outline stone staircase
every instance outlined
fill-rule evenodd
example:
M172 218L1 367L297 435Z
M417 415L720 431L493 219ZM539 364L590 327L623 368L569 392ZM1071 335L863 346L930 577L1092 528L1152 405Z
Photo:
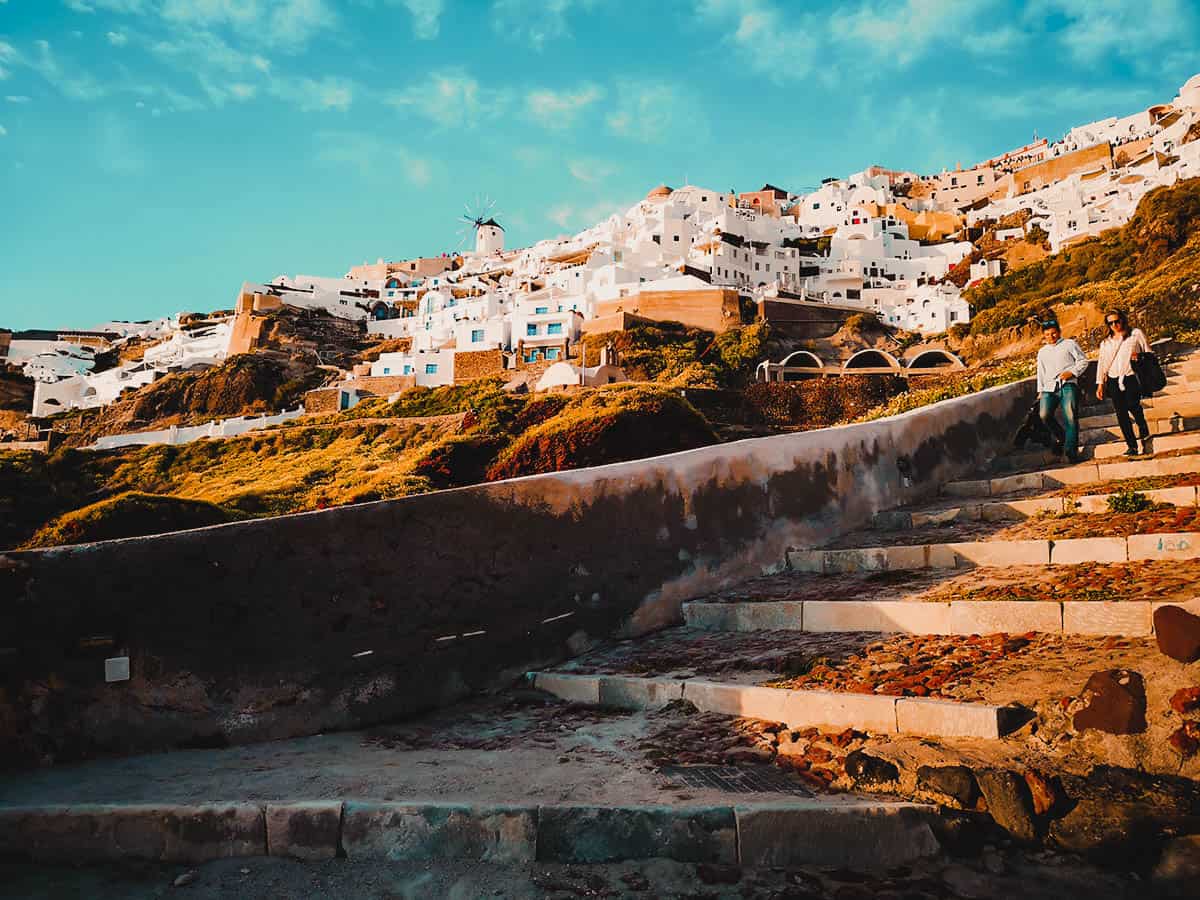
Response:
M1143 842L1200 831L1195 781L1200 775L1200 606L1200 518L1200 427L1200 357L1175 362L1167 391L1152 400L1156 456L1111 461L1113 423L1102 410L1088 410L1089 460L1072 466L1015 452L915 507L880 511L867 528L788 553L785 570L682 604L683 626L592 648L564 664L529 673L526 684L388 727L231 748L199 748L0 776L0 853L53 862L141 859L182 864L253 855L426 867L452 860L514 866L586 866L653 858L707 866L873 868L917 866L967 845L1004 844L1080 852L1124 846L1123 823L1135 816ZM1109 514L1109 500L1135 489L1157 506L1140 512Z
M878 754L886 792L954 807L954 801L920 786L913 769L943 766L1026 772L1034 757L1057 777L1103 765L1198 777L1200 738L1200 673L1189 668L1200 652L1200 355L1174 360L1167 389L1146 403L1155 436L1152 457L1115 461L1126 449L1110 413L1091 405L1084 421L1088 460L1070 466L1041 453L1017 451L994 461L981 476L944 485L939 496L919 506L879 512L870 526L822 547L787 552L787 571L683 604L684 627L580 657L552 671L529 673L535 687L573 702L631 710L682 707L779 723L789 730L842 729L870 734L862 753ZM998 794L980 802L1012 835L1024 830L1067 843L1079 836L1046 808L1019 828L1005 822ZM1133 491L1147 498L1149 510L1111 514L1108 501ZM871 791L873 779L847 770L836 786ZM794 763L780 739L766 756L786 769Z

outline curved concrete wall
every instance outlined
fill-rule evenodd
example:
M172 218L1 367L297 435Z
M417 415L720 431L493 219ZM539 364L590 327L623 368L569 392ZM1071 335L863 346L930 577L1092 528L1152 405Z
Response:
M368 724L438 705L537 665L577 652L596 638L642 633L680 620L680 603L723 584L783 566L787 549L814 546L975 467L1014 433L1032 397L1032 384L1024 381L871 423L743 441L648 459L317 512L147 537L0 555L0 760L21 764L148 748L260 740ZM130 680L105 684L104 659L129 656ZM905 486L897 460L905 457L912 484Z

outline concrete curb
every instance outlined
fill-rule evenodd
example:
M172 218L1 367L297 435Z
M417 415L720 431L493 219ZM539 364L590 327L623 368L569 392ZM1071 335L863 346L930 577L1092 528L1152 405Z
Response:
M894 866L939 852L930 826L937 809L910 803L803 799L792 803L703 806L483 805L426 802L308 801L260 805L242 803L144 806L97 805L0 808L0 857L72 864L130 859L195 864L222 858L285 855L306 859L328 858L331 848L350 860L424 860L454 858L496 862L533 862L593 863L660 857L679 861L758 865L766 860L794 858L816 865ZM276 843L270 844L266 833L274 819Z
M742 865L769 866L833 865L858 870L875 867L891 868L908 860L936 854L940 848L931 828L928 808L906 803L893 803L870 808L845 808L834 813L814 805L799 804L783 806L735 807L741 861Z
M788 550L787 555L788 566L794 571L815 574L833 574L921 569L960 569L1022 565L1060 565L1090 562L1104 563L1158 559L1187 559L1200 557L1200 533L1162 533L1121 537L1045 540L983 541L825 550Z
M811 633L864 632L953 635L1032 632L1140 637L1153 635L1151 601L957 601L945 602L848 600L718 603L695 601L683 604L684 621L688 627L716 631L749 632L763 630L786 630Z
M1008 708L985 704L818 690L797 690L695 680L679 680L683 693L669 697L686 699L702 711L781 722L792 728L815 726L839 729L851 727L880 734L914 734L937 737L973 737L998 740L1016 724ZM663 692L636 689L636 682L661 682L665 679L643 679L632 676L532 672L528 676L535 687L569 700L585 692L622 697L621 709L654 709L670 701Z
M267 842L263 807L251 804L215 803L195 805L91 805L0 808L0 855L14 855L45 862L88 862L130 858L170 863L192 863L231 857L267 855Z

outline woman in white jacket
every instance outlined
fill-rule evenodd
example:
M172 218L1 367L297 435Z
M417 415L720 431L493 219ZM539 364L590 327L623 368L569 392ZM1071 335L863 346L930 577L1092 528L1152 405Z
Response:
M1149 352L1149 346L1145 335L1139 328L1130 328L1125 312L1111 311L1104 315L1109 334L1100 346L1096 377L1098 399L1110 398L1116 418L1127 447L1126 456L1138 456L1138 447L1134 437L1133 422L1137 424L1142 454L1150 454L1150 435L1141 403L1142 388L1132 366L1141 352Z

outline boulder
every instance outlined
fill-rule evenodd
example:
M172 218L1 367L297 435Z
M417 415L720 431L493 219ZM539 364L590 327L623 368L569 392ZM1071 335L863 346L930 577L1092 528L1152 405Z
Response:
M1181 688L1171 696L1170 705L1172 710L1182 715L1200 711L1200 686Z
M1073 719L1073 727L1079 731L1091 729L1117 735L1143 733L1146 728L1146 699L1143 679L1140 673L1125 669L1115 669L1093 673L1085 684L1082 696L1086 705L1077 711Z
M987 769L975 771L975 777L993 820L1015 838L1022 841L1031 842L1037 838L1037 831L1033 800L1028 784L1020 774L1004 770Z
M1200 820L1200 800L1193 781L1182 776L1156 775L1120 767L1097 766L1085 777L1064 774L1061 779L1074 807L1050 824L1050 838L1059 849L1088 854L1105 865L1150 871L1158 857L1163 837L1194 832Z
M1155 636L1160 651L1170 657L1184 663L1190 663L1200 660L1200 618L1180 606L1161 606L1154 611L1153 619Z
M1174 888L1180 896L1196 896L1191 893L1184 893L1185 889L1193 891L1200 882L1200 835L1189 835L1172 839L1167 842L1152 875L1153 881L1168 889Z
M856 750L847 755L845 762L845 771L857 787L876 787L895 783L899 778L899 770L894 763L868 754L861 750Z
M917 789L951 798L963 809L974 809L980 796L979 789L974 773L967 766L955 765L935 767L926 765L919 768L917 772Z
M1028 770L1023 773L1024 779L1030 791L1035 815L1042 816L1051 814L1057 809L1061 808L1065 801L1065 793L1058 778L1033 770Z
M1168 741L1169 746L1178 753L1184 759L1189 759L1200 750L1200 723L1188 721L1184 723L1169 736Z

